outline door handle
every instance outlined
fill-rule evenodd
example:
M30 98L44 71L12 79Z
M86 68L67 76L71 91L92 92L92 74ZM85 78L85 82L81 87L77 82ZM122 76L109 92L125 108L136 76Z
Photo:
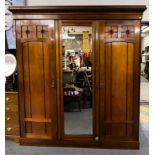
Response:
M100 82L100 88L103 88L104 87L104 83L102 82Z
M55 80L52 80L51 85L52 88L56 87L55 86Z

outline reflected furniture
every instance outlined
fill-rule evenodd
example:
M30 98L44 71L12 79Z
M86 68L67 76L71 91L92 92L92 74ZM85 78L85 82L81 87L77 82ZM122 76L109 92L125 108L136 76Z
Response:
M64 88L64 107L66 104L66 108L68 104L76 104L76 106L74 105L72 106L73 108L66 110L69 111L67 110L71 111L69 110L73 111L71 110L75 111L76 109L81 112L82 99L83 97L82 92L76 91L75 88ZM68 108L70 107L69 105Z
M19 7L15 6L10 8L15 20L16 30L17 55L18 65L19 114L20 120L20 144L25 145L67 146L82 147L114 148L139 149L139 112L140 80L140 30L142 14L146 7L144 6L57 6L41 7L43 6ZM64 134L64 118L63 95L63 86L62 41L61 28L66 25L75 26L92 26L92 90L92 134L68 135Z

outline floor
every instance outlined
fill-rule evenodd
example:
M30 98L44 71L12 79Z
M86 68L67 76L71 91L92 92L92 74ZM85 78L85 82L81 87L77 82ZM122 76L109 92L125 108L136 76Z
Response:
M81 109L81 111L79 112L65 112L65 134L92 134L93 131L92 126L93 126L92 123L93 122L92 115L93 115L92 112L92 108L88 108L90 109Z
M6 141L6 155L148 155L149 153L149 140L148 121L144 120L141 120L140 127L140 149L138 150L128 150L104 149L97 149L79 148L73 148L55 147L44 147L22 146L18 146L20 145L16 143L11 141Z
M142 76L141 75L141 79L140 90L140 100L145 102L149 102L149 83L147 79L146 79Z
M25 146L21 146L18 144L14 142L7 140L6 141L6 155L148 155L149 153L149 105L147 104L141 104L140 109L140 149L138 150L130 150L102 149L97 149L79 148L75 148L55 147L43 147ZM148 103L149 99L148 88L149 88L148 81L144 78L142 76L141 81L141 101L143 101L146 103Z

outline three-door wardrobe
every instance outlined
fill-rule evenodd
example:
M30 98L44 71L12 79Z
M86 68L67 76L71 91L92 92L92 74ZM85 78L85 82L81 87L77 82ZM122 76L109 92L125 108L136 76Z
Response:
M15 24L18 72L18 103L20 134L20 144L25 145L65 146L86 147L111 148L118 148L139 149L139 108L140 86L140 57L141 35L141 24L142 14L146 7L144 6L46 6L39 6L17 7L9 7L14 16Z

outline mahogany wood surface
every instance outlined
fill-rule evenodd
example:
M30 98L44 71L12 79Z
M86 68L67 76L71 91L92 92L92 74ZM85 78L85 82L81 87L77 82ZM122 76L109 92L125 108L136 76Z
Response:
M18 63L19 102L20 126L21 145L42 145L86 147L119 148L135 149L139 148L139 107L140 85L140 27L142 14L146 7L144 6L61 6L41 7L11 7L16 24L17 55ZM62 47L61 26L92 26L92 69L93 77L92 81L93 97L93 135L65 135L64 130L63 88L62 67Z
M23 99L20 104L25 106L20 108L25 112L22 113L23 117L21 118L21 132L23 135L32 134L39 134L49 135L53 138L57 137L57 126L56 115L57 111L56 106L56 94L55 96L56 91L55 87L56 87L55 61L55 57L54 46L52 42L54 33L53 34L54 21L30 21L24 20L16 22L17 26L17 38L19 39L20 45L22 49L20 53L22 56L21 64L19 61L19 66L21 66L22 72L17 72L19 73L19 77L21 73L23 73L23 79L21 82L23 89L19 93L23 93ZM50 25L50 28L47 26Z

